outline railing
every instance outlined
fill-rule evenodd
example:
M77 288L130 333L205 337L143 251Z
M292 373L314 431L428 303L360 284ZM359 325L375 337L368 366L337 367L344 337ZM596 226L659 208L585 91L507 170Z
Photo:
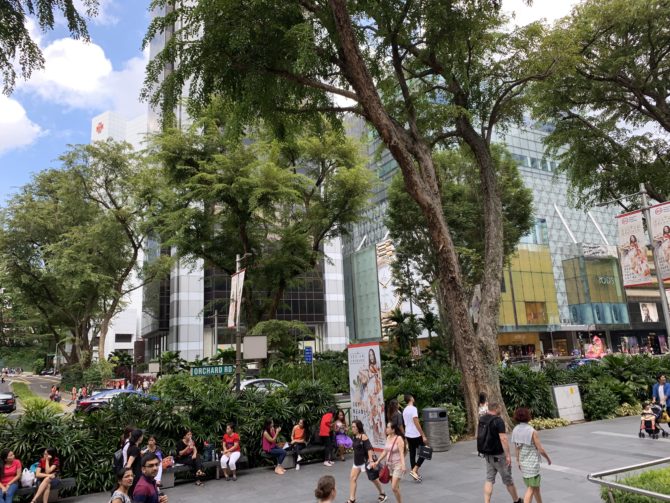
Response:
M610 503L616 503L611 489L616 489L625 492L649 497L661 501L666 501L670 502L670 495L658 493L638 488L627 486L618 482L608 480L604 480L604 477L615 475L660 465L666 463L670 463L670 457L660 459L635 465L628 466L606 471L589 474L586 479L594 483L607 488Z

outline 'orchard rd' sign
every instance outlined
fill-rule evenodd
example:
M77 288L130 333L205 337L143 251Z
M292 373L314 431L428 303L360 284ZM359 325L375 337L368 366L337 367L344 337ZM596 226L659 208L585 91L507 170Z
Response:
M209 376L230 375L234 374L235 369L234 365L218 365L214 366L191 367L191 376Z

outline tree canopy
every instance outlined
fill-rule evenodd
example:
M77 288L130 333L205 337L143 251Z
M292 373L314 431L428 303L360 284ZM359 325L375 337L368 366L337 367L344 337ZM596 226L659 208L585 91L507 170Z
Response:
M88 39L89 37L85 20L77 8L78 4L83 6L86 17L94 17L98 12L99 0L25 0L5 0L0 3L0 74L2 78L4 94L10 94L15 86L17 74L16 65L23 79L29 78L32 72L44 66L44 58L38 45L31 37L28 24L29 17L33 17L42 31L53 30L57 12L60 12L64 17L72 37Z
M302 274L313 272L319 260L324 259L322 251L324 241L342 235L350 224L359 220L366 205L372 182L371 173L366 169L357 144L325 121L320 121L301 135L279 138L260 123L242 136L233 135L226 126L229 118L221 101L212 106L186 130L178 128L169 129L155 138L153 152L162 165L167 187L163 197L163 207L153 224L166 246L173 246L185 258L198 258L230 275L236 271L236 255L246 256L243 264L246 269L244 295L246 325L252 328L258 321L274 319L281 307L286 288L300 284Z
M502 205L490 145L493 128L520 120L527 103L527 84L546 77L553 66L535 57L544 32L540 23L509 30L497 0L422 1L403 0L393 1L300 0L296 2L232 0L187 2L176 6L168 0L154 0L153 7L166 9L167 15L154 19L145 38L145 44L160 33L174 31L161 52L149 63L143 96L162 109L167 119L186 92L192 110L202 109L214 96L225 96L234 101L234 110L243 123L261 117L274 123L305 114L350 112L362 116L371 124L400 167L408 191L426 218L429 234L439 258L438 274L441 294L456 340L457 361L462 371L470 427L476 425L478 392L486 392L492 400L502 401L497 372L497 324L503 261ZM432 158L433 148L457 141L467 145L476 160L483 199L484 267L480 321L476 329L469 318L466 293L451 230L445 221L437 173Z
M548 143L573 185L577 203L587 205L638 192L639 183L645 183L648 193L657 201L666 201L670 195L670 171L668 141L670 130L670 30L670 6L665 0L587 0L574 7L571 15L561 20L546 39L543 51L544 57L555 62L555 73L536 87L537 106L535 112L540 118L556 126L548 139Z

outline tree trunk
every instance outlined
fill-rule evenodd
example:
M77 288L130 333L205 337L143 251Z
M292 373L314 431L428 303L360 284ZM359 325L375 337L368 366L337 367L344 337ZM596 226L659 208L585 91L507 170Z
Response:
M462 382L470 432L475 430L478 419L478 396L480 392L486 393L490 403L503 403L500 388L497 363L497 318L502 268L502 214L495 173L487 143L472 128L465 118L458 123L459 132L473 151L478 163L485 203L485 264L479 327L476 332L469 315L467 294L464 289L458 256L444 215L438 181L430 148L426 142L405 130L403 126L390 117L383 104L360 52L345 0L329 0L339 44L338 53L344 75L355 91L364 115L375 128L401 169L407 191L420 207L426 219L430 236L437 253L440 300L446 311L452 329L455 355L462 374ZM503 407L504 420L508 418Z
M105 351L105 347L106 339L110 324L113 316L116 310L116 301L115 306L106 313L103 317L100 324L98 347L98 360L100 361L106 359Z

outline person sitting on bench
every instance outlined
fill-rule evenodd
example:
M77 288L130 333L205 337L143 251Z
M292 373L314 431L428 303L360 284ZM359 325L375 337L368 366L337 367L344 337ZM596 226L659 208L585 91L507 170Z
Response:
M262 447L264 452L268 454L268 455L277 459L277 465L274 472L280 475L284 475L286 470L281 466L286 456L286 452L284 449L277 446L277 442L278 436L281 431L281 427L274 428L274 424L272 419L267 419L264 424L262 440Z
M202 480L205 476L203 469L202 461L198 454L197 448L193 439L191 430L187 429L182 438L178 443L176 448L177 450L176 463L178 463L189 466L194 472L196 479L195 484L199 486L205 485Z
M59 487L60 481L59 477L60 471L60 461L54 448L48 448L43 451L42 457L39 461L36 473L36 478L39 484L31 503L37 503L41 496L43 503L48 503L50 489Z

